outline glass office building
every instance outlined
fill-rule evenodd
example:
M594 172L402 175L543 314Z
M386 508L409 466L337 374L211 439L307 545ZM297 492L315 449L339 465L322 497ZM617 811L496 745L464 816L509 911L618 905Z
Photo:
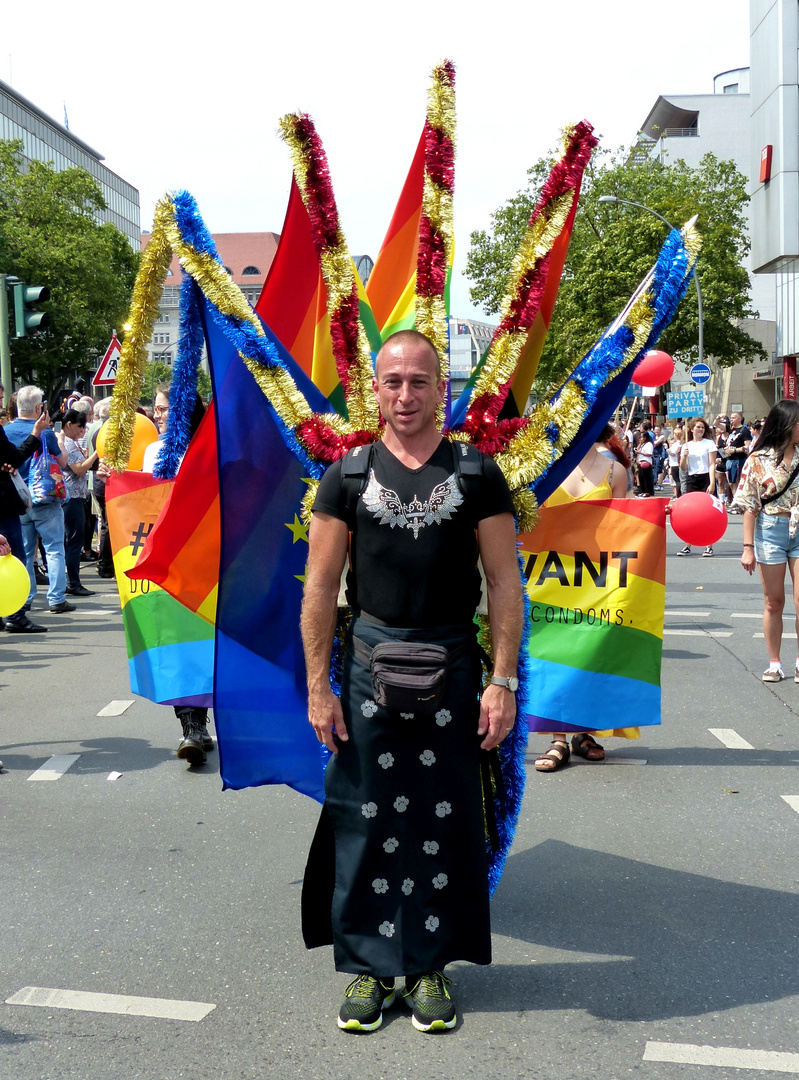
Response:
M130 241L136 251L140 247L140 210L138 190L118 176L104 165L102 156L64 127L48 116L6 83L0 81L0 140L21 140L23 157L28 161L50 162L58 172L76 166L86 169L100 184L108 209L98 214L99 220L113 223Z

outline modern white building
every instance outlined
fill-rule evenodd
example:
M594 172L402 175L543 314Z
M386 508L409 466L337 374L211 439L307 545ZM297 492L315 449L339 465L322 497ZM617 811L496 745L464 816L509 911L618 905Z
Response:
M104 157L4 82L0 81L0 140L21 140L23 158L28 161L36 161L51 165L58 172L74 166L84 168L99 182L108 210L98 213L98 220L112 222L130 241L133 248L138 250L140 234L140 207L138 190L103 164Z
M773 375L782 392L777 396L796 398L796 360L799 349L799 9L796 0L750 0L752 111L750 136L753 245L753 262L755 275L776 275L776 352Z
M496 326L474 320L449 317L450 361L450 379L452 399L456 400L464 388L471 374L487 348L496 330Z
M712 93L704 94L659 96L642 125L636 154L656 155L663 162L683 160L691 167L698 167L703 156L710 152L721 160L732 160L744 176L751 177L753 158L750 114L753 108L750 67L730 69L714 77ZM710 357L705 357L714 374L705 386L706 414L712 419L716 414L739 410L747 416L762 415L773 404L777 390L772 362L757 366L743 363L731 368L719 368ZM740 328L762 343L771 358L776 348L776 291L774 274L755 274L757 229L753 221L753 206L750 202L748 210L751 250L743 264L750 276L752 304L760 318L743 321ZM690 378L678 376L672 379L672 389L690 388Z

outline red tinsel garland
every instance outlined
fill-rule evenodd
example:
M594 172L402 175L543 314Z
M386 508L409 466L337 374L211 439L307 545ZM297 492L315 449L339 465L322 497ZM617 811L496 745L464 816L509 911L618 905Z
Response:
M444 238L431 222L427 216L423 214L420 219L419 230L419 244L417 264L417 278L416 291L419 296L430 297L443 295L445 287L448 268Z
M292 118L295 136L301 144L307 171L302 193L310 221L314 247L320 259L328 252L341 246L343 239L327 159L322 143L308 114L300 114ZM359 305L356 283L353 279L350 292L330 315L330 333L337 372L346 398L351 390L350 368L357 362L359 337L358 325Z
M348 450L360 445L365 445L376 441L379 436L372 432L364 430L340 434L333 430L325 421L323 415L316 415L299 423L295 429L295 434L315 459L331 463L344 457Z
M499 421L478 412L474 406L470 406L467 416L457 432L468 434L471 442L483 453L489 456L493 456L506 450L514 436L531 422L529 417L509 418Z

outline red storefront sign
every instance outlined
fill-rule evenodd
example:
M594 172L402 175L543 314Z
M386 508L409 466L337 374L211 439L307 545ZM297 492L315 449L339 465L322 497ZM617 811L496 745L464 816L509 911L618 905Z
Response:
M783 399L797 400L797 357L783 357Z

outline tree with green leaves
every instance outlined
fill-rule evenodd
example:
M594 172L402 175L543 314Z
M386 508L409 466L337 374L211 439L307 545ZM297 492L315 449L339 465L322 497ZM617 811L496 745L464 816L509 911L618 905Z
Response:
M148 361L145 366L141 398L141 405L153 405L156 391L160 385L167 385L171 383L173 368L161 361ZM200 367L197 373L197 391L206 405L212 396L212 384L210 376L204 368Z
M741 262L749 249L745 208L747 201L746 180L732 161L722 161L709 153L696 169L681 160L665 164L653 157L640 158L627 151L596 151L585 174L566 265L538 373L545 386L554 387L611 323L654 262L667 231L665 225L646 212L619 204L601 204L599 198L608 195L644 204L678 227L696 214L703 245L697 271L703 298L704 352L724 367L767 358L763 346L737 325L738 321L758 316L751 306L748 274ZM470 297L490 315L498 314L514 254L524 235L539 192L553 162L543 158L528 170L528 185L491 216L491 232L473 231L465 275L473 282ZM676 315L657 345L687 366L696 361L698 352L697 291L691 286Z
M139 260L128 239L111 223L98 223L96 215L107 208L99 183L84 169L74 167L58 172L49 165L23 159L21 141L0 141L0 271L34 285L47 285L51 291L51 299L41 307L50 314L49 328L34 337L11 340L12 365L16 383L36 383L43 388L47 399L56 399L72 371L85 372L98 366L115 328L122 339Z

